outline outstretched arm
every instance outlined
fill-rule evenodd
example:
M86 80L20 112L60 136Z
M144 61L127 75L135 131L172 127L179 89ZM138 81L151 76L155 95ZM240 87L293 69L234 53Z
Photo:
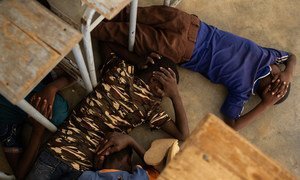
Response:
M172 101L175 113L176 118L175 123L175 125L173 121L169 121L163 124L162 129L163 130L169 134L180 140L184 140L188 137L189 133L188 121L187 119L185 110L177 87L176 80L176 76L174 72L169 68L168 69L162 68L160 68L162 72L154 72L153 75L163 86L163 90L158 89L157 91L162 95L169 97Z
M264 90L263 94L262 101L253 109L247 113L236 120L235 121L233 120L225 119L226 123L234 129L236 130L240 130L241 129L247 125L254 121L257 116L266 110L271 106L273 105L283 97L279 96L280 92L275 93L277 94L272 94L271 85L270 85Z

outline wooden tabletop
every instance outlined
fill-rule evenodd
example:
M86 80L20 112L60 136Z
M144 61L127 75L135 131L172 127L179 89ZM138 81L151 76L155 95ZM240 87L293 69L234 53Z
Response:
M1 0L0 3L0 83L0 94L5 97L14 104L21 100L55 67L66 54L70 52L74 45L78 43L82 37L80 33L60 19L37 2L33 0Z
M209 114L201 122L191 134L184 144L183 143L182 151L175 156L163 171L158 179L164 180L177 179L203 179L207 180L222 179L227 179L231 180L240 179L254 180L277 179L282 179L287 180L296 179L295 176L288 171L276 162L268 157L235 131L229 127L220 119L213 115Z
M94 9L100 14L104 16L105 18L110 20L111 19L117 15L121 10L131 2L131 0L80 0L84 3L89 7Z

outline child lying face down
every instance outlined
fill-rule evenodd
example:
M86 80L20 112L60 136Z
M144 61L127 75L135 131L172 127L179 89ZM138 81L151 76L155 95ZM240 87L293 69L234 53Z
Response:
M138 66L142 67L148 66L147 70L135 74L134 61L135 55L119 47L119 49L109 50L106 52L107 61L102 70L102 74L101 79L97 87L89 95L84 98L54 135L52 139L48 142L45 150L41 152L28 178L35 179L41 176L52 179L69 178L76 178L80 176L83 171L90 170L93 166L93 162L97 147L104 146L106 139L106 134L114 131L126 133L143 123L147 123L152 129L160 128L174 137L183 141L189 134L186 116L176 84L178 75L175 64L167 60L163 61L152 56L152 58L144 59L142 64L139 59ZM176 116L175 122L163 111L160 105L161 104L162 94L172 99ZM43 172L42 176L38 172ZM147 64L148 60L152 62ZM118 52L117 56L114 52Z
M137 24L134 50L138 55L143 56L151 52L155 52L170 59L185 68L200 73L214 83L222 84L228 89L228 94L220 110L224 116L225 122L233 128L238 130L249 124L260 114L274 104L285 99L287 97L293 72L296 62L296 57L291 53L275 49L262 47L250 40L221 30L202 21L196 16L187 13L175 8L164 6L151 6L149 7L139 7L137 14ZM102 41L114 42L126 46L128 45L128 14L124 9L114 21L103 22L93 30L93 37ZM262 100L257 106L247 113L242 115L245 104L251 95L256 92L261 96ZM285 64L286 68L279 73L272 67L276 64Z
M145 180L157 177L159 173L153 169L145 169L138 165L133 168L132 159L132 149L138 154L141 159L143 159L145 153L145 149L136 142L133 138L128 135L120 133L114 132L108 136L108 140L105 144L105 146L101 147L95 156L94 161L96 171L85 171L79 178L79 180L83 180L88 179L92 180L109 179L128 179Z

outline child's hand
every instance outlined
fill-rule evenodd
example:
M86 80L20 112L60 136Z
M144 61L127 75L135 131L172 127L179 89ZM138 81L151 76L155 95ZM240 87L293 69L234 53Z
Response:
M51 111L52 109L47 108L47 101L46 99L42 100L41 100L40 96L39 99L38 97L34 103L32 103L32 104L36 110L38 110L41 114L47 118L49 118L51 113ZM42 130L44 129L43 126L31 117L28 118L28 119L30 123L31 123L35 130Z
M97 148L95 157L94 164L95 168L100 169L102 168L102 165L106 156L119 151L129 146L131 146L134 141L132 137L126 134L123 134L118 132L114 132L108 135L108 141L104 144L106 145Z
M273 87L275 88L272 89L273 94L277 93L276 92L275 90L277 90L282 94L280 95L286 94L283 92L287 91L288 88L292 79L292 73L291 73L288 71L282 71L282 72L275 74L272 79L272 83L278 85Z
M153 74L154 78L158 80L163 86L163 90L158 89L157 91L162 95L164 95L168 97L173 98L177 96L178 96L179 93L178 92L176 76L172 69L170 68L166 69L161 67L161 69L160 67L161 72L154 71Z
M262 103L266 105L267 106L273 105L283 97L284 95L282 96L280 92L277 91L275 94L272 92L272 86L270 85L266 87L263 92L262 97Z
M52 119L52 111L53 105L55 98L55 97L57 90L54 86L49 85L49 86L46 87L41 91L33 95L31 99L31 104L33 105L38 104L44 102L45 99L47 103L46 105L47 109L47 111L50 111L50 115L46 118Z
M140 67L138 68L143 69L147 69L149 64L155 64L156 59L157 60L160 60L161 58L162 57L158 54L154 52L150 53L146 58L146 61L138 66Z

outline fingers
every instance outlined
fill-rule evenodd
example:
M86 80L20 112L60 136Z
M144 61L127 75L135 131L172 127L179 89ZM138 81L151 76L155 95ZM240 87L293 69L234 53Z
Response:
M47 109L47 119L48 117L51 121L52 117L52 113L53 113L52 109L52 105L49 105Z
M107 150L105 154L106 156L114 153L120 151L120 147L119 149L118 146L113 146Z
M281 84L280 81L280 79L277 79L275 83L273 83L272 88L272 95L275 95L279 89Z
M101 147L103 146L98 146L95 151L97 154L99 150L104 148ZM105 145L108 141L107 138L104 142Z
M154 71L153 73L153 77L158 80L158 81L164 85L165 84L168 77L163 73L161 72Z
M148 63L155 64L155 60L153 59L161 59L161 56L158 54L154 52L151 52L153 53L149 53L151 54L147 56L146 60L146 64L140 67L143 69L147 69L148 67L147 63L148 65Z
M279 74L275 74L272 79L272 83L276 82L276 79L277 81L280 75ZM280 80L279 79L279 81L280 81Z
M153 52L151 54L150 52L150 57L160 59L163 57L157 53Z
M176 75L174 71L170 68L168 68L168 70L174 79L176 79Z
M155 64L153 63L155 63L153 58L149 56L147 58L147 63Z
M271 85L269 85L264 89L263 94L266 94L270 91Z
M97 155L100 155L104 153L102 152L106 152L108 149L109 148L114 145L112 141L108 141L101 150L97 152Z
M157 87L156 86L156 90L159 96L163 97L164 95L164 91Z
M287 89L287 87L286 82L282 82L280 88L279 86L278 94L279 92L278 96L282 96Z
M167 77L172 78L172 76L169 70L164 69L166 68L160 67L160 69Z
M46 109L47 105L47 101L45 98L41 103L39 109L40 113L44 115L45 116L47 112L47 107Z
M42 98L38 97L34 99L36 100L32 103L35 103L33 104L35 108L39 108L38 107L40 103L41 99Z
M36 97L36 95L34 95L30 98L30 102L32 105Z

